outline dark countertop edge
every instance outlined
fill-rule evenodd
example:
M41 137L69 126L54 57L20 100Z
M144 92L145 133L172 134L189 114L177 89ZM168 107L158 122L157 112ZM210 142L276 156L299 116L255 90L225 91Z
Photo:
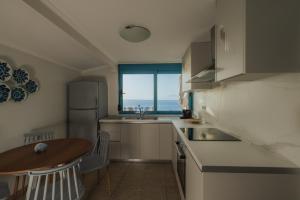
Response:
M246 173L265 174L296 174L300 175L300 168L292 168L272 167L248 167L228 166L202 166L201 172L225 173Z

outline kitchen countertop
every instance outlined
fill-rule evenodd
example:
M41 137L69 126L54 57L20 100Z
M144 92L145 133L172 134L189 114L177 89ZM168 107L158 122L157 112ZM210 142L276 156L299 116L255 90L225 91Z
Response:
M144 120L137 119L133 116L109 116L105 118L99 120L100 123L130 123L143 124L147 123L152 124L171 124L173 120L179 119L179 117L169 116L164 117L158 116L160 117L152 116L146 116ZM155 118L157 119L154 119Z
M295 173L300 174L300 170L298 166L285 159L284 157L260 146L250 143L218 126L207 123L203 124L193 124L187 120L179 119L179 117L170 116L162 117L158 117L154 119L148 116L143 120L136 119L130 116L109 116L109 117L99 120L100 123L138 123L142 124L145 123L160 124L173 123L179 135L201 171L204 172L219 172L242 173L262 173L285 174L293 174ZM241 142L231 141L192 141L188 140L180 129L181 128L217 128L226 132L242 140Z
M179 135L185 144L186 147L202 172L220 172L243 173L270 173L281 174L300 173L300 168L283 157L275 153L260 146L243 141L242 138L237 137L242 140L241 142L231 141L192 141L188 140L180 129L181 128L207 128L211 127L223 130L221 127L209 125L211 124L196 125L188 123L184 120L172 120L173 123Z

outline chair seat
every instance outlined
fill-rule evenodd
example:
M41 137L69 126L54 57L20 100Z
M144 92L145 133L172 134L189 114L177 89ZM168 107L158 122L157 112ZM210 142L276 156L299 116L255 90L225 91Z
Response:
M81 173L88 173L97 170L101 169L107 166L110 163L103 161L103 159L101 157L96 154L93 154L86 156L82 158L82 162L80 166L80 169Z
M8 184L3 182L0 182L0 200L8 199L8 197L10 193Z

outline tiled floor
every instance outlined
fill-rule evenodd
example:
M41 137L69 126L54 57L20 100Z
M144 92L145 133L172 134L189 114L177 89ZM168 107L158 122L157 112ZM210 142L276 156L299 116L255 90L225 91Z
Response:
M103 174L100 175L101 179L100 183L97 185L95 185L96 177L97 177L96 173L88 175L89 177L86 176L84 181L87 185L87 188L94 188L87 191L88 195L87 199L94 200L180 200L180 197L176 182L175 176L171 164L167 163L128 163L114 162L110 164L111 186L112 193L110 197L109 196L106 189L106 180Z

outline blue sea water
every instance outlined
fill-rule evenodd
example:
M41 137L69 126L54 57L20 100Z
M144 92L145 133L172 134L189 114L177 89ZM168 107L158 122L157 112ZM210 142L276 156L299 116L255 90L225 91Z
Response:
M133 100L125 99L124 98L123 103L124 110L130 110L131 107L134 111L139 104L141 107L148 108L148 110L153 110L154 105L154 101L152 100ZM181 109L181 107L178 100L158 100L157 105L158 112L159 111L180 111Z

